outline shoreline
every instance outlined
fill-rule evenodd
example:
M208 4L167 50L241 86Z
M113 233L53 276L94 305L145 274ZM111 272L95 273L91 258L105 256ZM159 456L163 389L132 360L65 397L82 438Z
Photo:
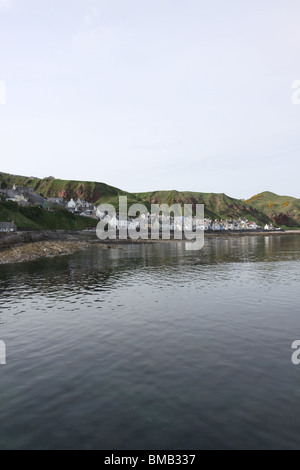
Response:
M58 256L66 256L87 248L92 245L88 242L78 241L46 241L44 242L36 242L20 245L16 245L10 248L3 249L0 253L0 265L16 264L34 261L45 258L52 258Z
M180 240L176 240L172 239L168 240L150 240L133 240L129 239L125 240L100 240L96 237L94 232L32 232L0 233L0 265L15 264L60 256L68 256L78 251L82 251L92 246L96 245L103 249L121 249L122 246L135 244L180 243L185 243L186 239ZM249 231L237 232L205 232L205 238L210 239L225 239L238 237L257 236L270 236L274 237L279 236L300 235L300 230L292 230L290 231L250 232Z
M234 231L228 232L230 231L210 232L205 232L205 236L258 236L268 236L273 235L271 236L286 235L291 235L300 234L300 228L299 230L281 231Z

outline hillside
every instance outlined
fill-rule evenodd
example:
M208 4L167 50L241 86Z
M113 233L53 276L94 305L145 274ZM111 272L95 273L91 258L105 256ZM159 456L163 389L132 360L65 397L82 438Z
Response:
M100 200L105 201L117 196L126 194L126 193L116 188L107 185L103 183L78 181L71 181L56 179L51 177L42 179L0 173L0 181L3 188L11 188L14 184L18 186L25 186L32 187L36 193L38 193L45 197L61 197L67 200L80 198L92 203L98 203Z
M251 221L255 221L261 225L264 225L271 222L267 215L240 200L235 199L223 194L189 192L167 191L159 191L151 193L139 193L136 195L148 205L152 203L165 203L169 204L178 203L182 205L185 204L191 204L195 207L198 204L205 204L205 216L214 219L236 219L244 217Z
M245 202L249 207L251 206L264 213L274 221L278 225L289 227L300 227L300 200L292 197L286 196L280 196L270 192L265 192L254 196L250 199Z
M246 218L261 225L273 222L277 225L288 227L300 227L300 200L286 196L281 196L268 192L257 195L246 201L232 198L224 194L203 193L197 192L159 191L133 194L100 182L75 181L61 180L50 177L42 179L31 177L12 175L0 172L0 180L2 188L10 188L14 185L32 187L34 191L45 197L62 197L67 200L80 198L97 205L105 203L113 204L117 209L119 196L124 195L128 196L128 205L139 202L144 204L150 209L151 203L165 203L193 204L205 204L205 215L214 219L231 219ZM31 225L39 226L40 222L33 217L29 217ZM63 223L70 226L76 222L68 219L66 214ZM27 217L28 213L19 211L18 218ZM44 215L43 217L51 217L51 215ZM25 222L20 221L24 227Z
M25 228L33 230L38 230L42 229L47 230L55 230L59 229L64 230L82 230L89 227L95 227L98 222L94 219L77 216L63 209L59 209L53 213L38 207L19 207L16 203L10 202L0 202L0 222L10 222L14 221L18 228Z

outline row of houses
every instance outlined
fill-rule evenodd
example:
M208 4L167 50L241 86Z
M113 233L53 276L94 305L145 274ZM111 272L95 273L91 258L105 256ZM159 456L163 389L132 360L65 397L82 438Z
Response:
M195 231L197 229L207 231L260 231L264 230L269 231L277 230L271 225L260 226L255 223L246 219L232 220L224 220L218 221L207 218L203 219L198 219L191 217L168 217L163 215L155 216L148 214L142 216L140 220L129 218L126 220L119 220L118 216L112 217L109 222L110 227L121 229L134 229L143 227L151 230L151 228L158 228L161 230L182 231L183 229ZM104 219L107 214L98 212L97 215L100 220Z
M250 221L246 218L242 218L235 220L213 220L209 218L202 220L193 219L189 218L187 221L185 219L185 224L189 226L192 224L194 230L197 226L197 228L201 228L207 231L243 231L247 230L252 231L262 230L269 231L273 231L277 229L271 224L267 224L264 226L259 226L256 222Z
M33 188L27 187L20 187L15 185L10 189L0 189L0 196L2 196L8 201L12 201L23 207L38 206L50 211L59 208L63 208L74 214L82 216L95 218L99 220L103 219L106 214L99 211L95 205L79 198L75 201L73 198L69 201L58 197L45 198L39 194L35 193ZM245 217L237 220L214 220L207 218L202 220L191 217L169 218L163 215L158 216L148 214L143 216L148 220L149 228L156 224L162 230L171 228L171 230L194 229L202 229L206 231L217 231L264 230L271 231L276 229L273 226L268 224L263 227L258 226L255 222L248 221ZM119 228L135 229L139 227L140 223L130 218L126 221L120 221L117 217L111 220L110 225ZM13 231L13 227L2 227L2 231Z
M4 197L7 201L11 201L16 203L22 207L39 206L50 211L59 208L63 208L77 215L88 217L97 218L96 213L97 208L92 204L85 201L79 198L76 202L72 199L69 202L62 198L45 198L39 194L34 192L34 188L24 187L20 187L15 185L10 189L0 189L0 196Z
M66 202L66 207L70 212L84 216L89 217L98 218L97 213L97 208L94 204L86 202L85 200L80 199L79 197L77 201L76 200L75 202L73 198L68 202Z
M42 196L34 192L33 188L25 187L19 187L13 186L13 189L0 189L0 195L4 197L8 201L16 202L19 205L23 207L35 205L42 205L45 200Z

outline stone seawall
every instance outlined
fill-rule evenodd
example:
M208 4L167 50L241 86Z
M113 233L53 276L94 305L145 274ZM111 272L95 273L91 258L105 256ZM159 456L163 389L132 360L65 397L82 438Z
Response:
M1 233L0 234L0 248L7 248L19 245L30 243L40 242L45 241L58 241L83 240L87 240L96 239L96 235L95 232L85 232L63 231L32 231L30 232Z
M13 246L0 251L0 265L16 263L28 262L43 258L49 258L59 256L65 256L87 248L92 245L92 244L87 241L51 241L36 242Z
M95 232L71 231L62 231L58 230L56 231L35 231L27 232L5 233L0 233L0 250L20 245L45 241L84 241L99 242ZM267 236L300 234L300 230L295 231L280 232L250 231L243 231L231 232L227 231L219 232L205 232L205 237L217 237L252 236ZM127 240L110 240L102 241L102 243L108 243L114 245L120 245L136 243L147 242L139 240L135 242L129 239ZM149 243L156 243L152 240L148 240ZM156 242L162 242L164 240L157 240Z

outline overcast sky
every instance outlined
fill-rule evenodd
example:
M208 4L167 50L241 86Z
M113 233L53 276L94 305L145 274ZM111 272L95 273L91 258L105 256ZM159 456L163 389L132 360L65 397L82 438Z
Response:
M300 79L300 0L294 0L205 0L0 0L0 79L6 82L6 105L0 105L0 171L31 176L102 181L129 191L141 191L171 189L226 193L232 196L244 198L265 190L299 197L300 107L292 103L292 82Z

